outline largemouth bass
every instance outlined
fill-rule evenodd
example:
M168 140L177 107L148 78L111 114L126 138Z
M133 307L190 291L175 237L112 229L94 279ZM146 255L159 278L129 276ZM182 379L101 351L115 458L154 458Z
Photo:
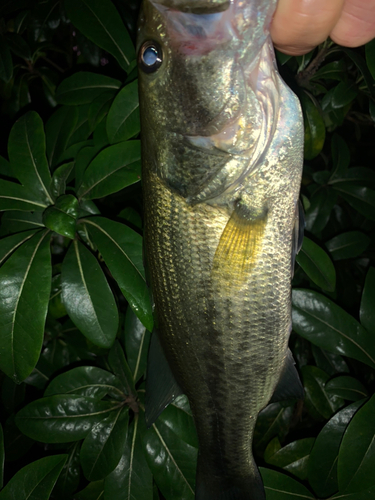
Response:
M252 437L258 413L268 404L283 373L291 373L288 340L291 329L291 281L298 242L298 203L302 166L303 129L299 101L278 75L268 30L276 4L276 0L144 0L140 16L137 48L138 52L145 222L145 247L157 319L157 330L161 345L175 378L190 401L199 440L196 494L197 500L261 500L265 498L262 482L252 454Z

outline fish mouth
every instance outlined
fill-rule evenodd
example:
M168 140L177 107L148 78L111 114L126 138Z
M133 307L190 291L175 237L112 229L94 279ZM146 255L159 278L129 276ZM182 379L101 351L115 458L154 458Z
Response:
M153 0L153 4L158 4L173 10L178 10L185 13L197 14L200 15L218 13L222 12L226 10L230 7L230 0Z

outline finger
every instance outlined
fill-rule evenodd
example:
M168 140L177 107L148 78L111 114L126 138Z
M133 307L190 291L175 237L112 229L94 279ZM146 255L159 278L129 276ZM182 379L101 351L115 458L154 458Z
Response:
M344 2L344 0L279 0L271 27L271 35L276 48L287 54L294 55L300 55L308 52L327 38L339 19Z
M330 35L333 41L340 45L352 47L356 47L364 44L371 40L375 37L375 0L346 0L340 17L337 23L333 29Z

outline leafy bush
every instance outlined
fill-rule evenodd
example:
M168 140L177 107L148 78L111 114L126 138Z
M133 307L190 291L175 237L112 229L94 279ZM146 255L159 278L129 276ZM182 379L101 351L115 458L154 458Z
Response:
M146 284L142 258L139 120L134 41L138 2L101 0L30 1L14 0L1 4L0 70L3 126L0 165L0 209L2 213L0 248L0 348L2 427L0 443L1 485L0 500L25 499L126 500L193 499L198 440L186 397L181 397L168 407L149 430L144 423L145 368L152 321L151 301ZM342 48L328 41L302 58L278 54L281 73L301 99L305 118L305 160L302 195L306 216L306 234L294 280L292 349L305 386L305 401L273 403L262 411L257 423L254 447L269 500L289 498L340 498L364 500L375 497L374 457L375 273L373 266L375 203L374 141L375 99L375 41L357 50Z

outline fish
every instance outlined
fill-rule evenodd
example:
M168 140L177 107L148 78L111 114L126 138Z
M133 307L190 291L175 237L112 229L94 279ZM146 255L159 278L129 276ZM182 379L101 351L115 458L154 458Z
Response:
M257 415L270 401L304 396L288 345L291 328L291 285L295 256L301 245L303 226L299 200L303 155L303 123L298 99L279 75L269 31L276 0L143 0L139 19L137 43L142 153L142 185L144 201L144 234L145 256L155 309L155 329L152 335L146 391L146 418L150 425L166 405L182 391L188 397L199 441L195 496L199 500L265 500L264 487L251 449Z

